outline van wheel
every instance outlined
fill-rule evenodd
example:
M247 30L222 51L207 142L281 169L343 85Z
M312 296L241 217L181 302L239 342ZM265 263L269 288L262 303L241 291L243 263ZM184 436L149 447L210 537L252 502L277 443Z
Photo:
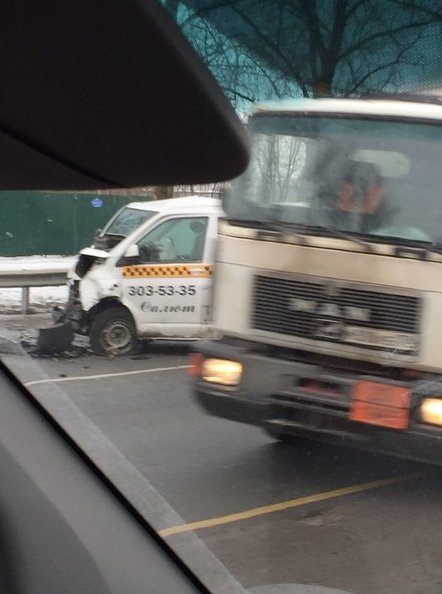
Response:
M90 343L92 349L95 354L115 355L122 355L131 354L139 351L141 346L141 342L137 339L135 326L132 318L129 312L120 307L113 307L99 312L94 318L91 325L89 333Z

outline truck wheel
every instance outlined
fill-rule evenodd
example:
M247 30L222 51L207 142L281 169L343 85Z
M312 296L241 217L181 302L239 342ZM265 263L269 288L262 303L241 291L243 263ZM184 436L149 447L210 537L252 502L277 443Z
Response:
M89 332L90 344L94 354L119 355L131 354L139 351L141 345L136 336L136 329L132 318L129 312L120 307L113 307L100 312L94 317Z

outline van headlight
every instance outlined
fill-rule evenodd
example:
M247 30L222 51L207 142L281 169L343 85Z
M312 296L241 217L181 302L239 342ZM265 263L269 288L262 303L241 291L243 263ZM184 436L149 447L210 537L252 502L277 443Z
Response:
M423 400L420 409L422 421L429 424L442 426L442 399L434 398L427 398Z
M211 358L206 358L202 364L201 375L204 380L211 383L221 384L227 386L236 386L240 383L243 369L242 364L236 361Z

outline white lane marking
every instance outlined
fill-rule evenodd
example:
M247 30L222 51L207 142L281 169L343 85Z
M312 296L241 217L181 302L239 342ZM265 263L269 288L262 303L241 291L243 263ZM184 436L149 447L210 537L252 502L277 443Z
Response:
M52 378L30 381L23 384L27 387L39 384L52 383L75 381L92 380L103 379L115 377L131 376L131 375L155 373L185 369L192 367L189 365L178 366L164 367L149 369L105 374L80 376L66 377Z

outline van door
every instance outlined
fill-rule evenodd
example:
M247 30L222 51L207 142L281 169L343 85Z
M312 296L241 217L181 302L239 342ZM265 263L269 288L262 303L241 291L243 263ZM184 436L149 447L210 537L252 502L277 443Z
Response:
M122 266L123 301L133 313L140 335L189 336L198 336L201 323L207 320L207 309L213 270L213 261L206 262L204 258L210 217L204 216L169 218L152 229L136 242L139 254L135 264ZM156 325L172 325L162 329Z

